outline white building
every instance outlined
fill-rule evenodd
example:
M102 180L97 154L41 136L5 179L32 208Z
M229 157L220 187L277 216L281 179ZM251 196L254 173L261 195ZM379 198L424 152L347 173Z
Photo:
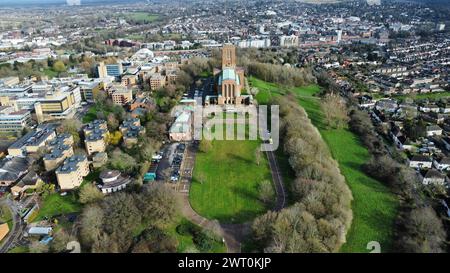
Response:
M413 156L409 161L409 167L417 169L430 169L432 166L432 160L428 157L420 155L415 155L417 156Z
M284 35L280 37L280 46L283 47L298 47L299 43L299 37L295 35L286 36Z
M12 107L0 106L0 132L20 132L24 128L30 124L31 120L31 116L30 111L26 110L21 110L17 111Z

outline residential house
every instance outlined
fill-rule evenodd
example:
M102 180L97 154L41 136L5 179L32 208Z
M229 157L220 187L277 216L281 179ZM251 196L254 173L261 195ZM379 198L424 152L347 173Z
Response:
M440 156L433 159L433 164L435 168L441 171L445 171L450 170L450 158L449 158L445 156Z
M44 183L40 177L33 171L29 171L15 186L11 187L11 191L13 198L20 199L28 193L28 192L36 190L38 187Z
M417 169L430 169L432 166L432 160L427 156L419 155L415 155L410 159L409 160L409 167Z
M425 185L445 185L445 175L438 171L434 169L430 169L429 171L428 169L423 177L422 182Z
M0 162L0 186L9 186L15 183L24 176L28 173L29 169L33 162L31 158L25 157L15 157L11 158L3 158Z
M426 127L426 132L427 136L438 136L442 135L442 128L441 128L437 125L431 125Z

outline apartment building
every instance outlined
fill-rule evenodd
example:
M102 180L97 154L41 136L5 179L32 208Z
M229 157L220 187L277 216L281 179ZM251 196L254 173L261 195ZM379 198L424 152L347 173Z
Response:
M150 78L149 83L150 81L150 86L151 90L157 90L165 86L166 84L166 76L164 76L158 73L154 73Z
M140 123L140 119L136 118L132 118L125 120L119 128L121 132L123 135L124 144L127 148L133 145L138 143L138 139L140 135L141 136L145 134L145 129Z
M40 147L44 147L49 141L56 137L55 125L51 124L44 125L40 125L37 129L30 132L12 144L8 149L8 154L12 156L21 156L25 155L29 153L36 153Z
M113 85L108 88L107 92L108 94L111 98L114 104L120 105L124 105L129 103L132 102L133 98L132 93L132 89L125 86L119 85Z
M89 156L95 153L102 152L106 151L106 144L105 139L102 134L101 132L94 132L85 137L85 147L87 152Z
M89 174L89 166L87 158L85 155L73 155L65 160L63 165L56 169L55 173L56 175L59 187L64 191L73 189L79 187L83 181L83 178Z
M48 142L48 146L50 151L49 153L44 155L43 159L44 165L46 171L50 171L55 169L67 158L74 154L72 146L74 142L73 140L73 136L69 134L62 134L57 136L52 140Z
M87 124L83 129L84 135L87 136L99 130L103 130L104 137L106 138L107 128L107 122L104 120L97 119Z
M0 186L9 186L19 181L22 177L28 173L29 169L33 162L31 158L25 157L15 157L11 158L3 158L0 162Z
M135 75L126 75L122 77L121 82L123 86L135 86L137 82L136 77Z

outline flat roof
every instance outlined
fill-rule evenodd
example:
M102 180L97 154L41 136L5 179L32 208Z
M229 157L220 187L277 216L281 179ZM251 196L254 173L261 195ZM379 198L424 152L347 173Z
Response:
M56 125L52 124L47 124L45 125L41 125L35 130L28 133L23 137L18 140L12 144L9 148L21 148L25 146L34 146L42 144L51 134L55 133L55 129Z

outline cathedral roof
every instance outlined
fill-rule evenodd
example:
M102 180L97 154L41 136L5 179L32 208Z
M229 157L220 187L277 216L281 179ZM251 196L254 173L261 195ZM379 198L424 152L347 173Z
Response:
M225 68L222 72L220 76L219 77L219 85L221 85L223 80L232 80L236 81L236 84L240 85L240 81L239 77L236 72L235 69L229 68Z

